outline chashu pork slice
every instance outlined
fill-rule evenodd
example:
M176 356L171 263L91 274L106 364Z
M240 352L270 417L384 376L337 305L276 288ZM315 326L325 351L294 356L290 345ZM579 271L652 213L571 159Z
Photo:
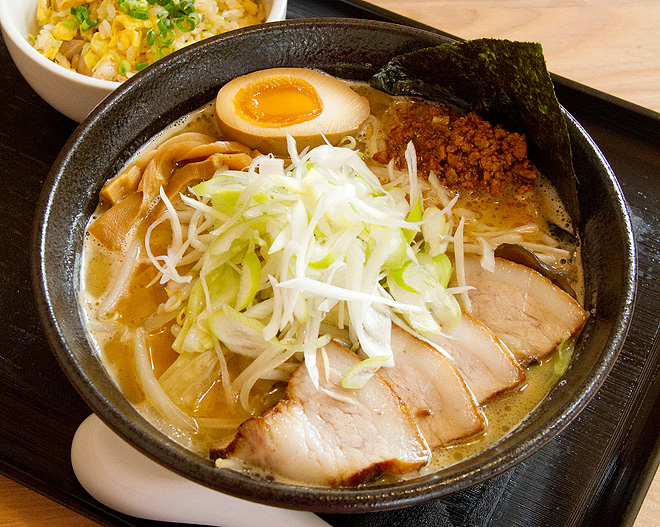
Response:
M455 328L443 328L443 334L431 335L427 336L428 340L434 345L442 349L452 360L468 386L476 398L479 404L483 404L489 397L514 387L521 383L525 378L524 371L511 352L489 328L468 314L463 312L460 323Z
M485 419L474 398L458 371L449 359L436 349L402 329L392 325L391 343L395 364L392 368L380 368L380 373L404 401L426 441L433 448L479 432L485 427Z
M321 354L317 355L321 390L315 387L304 364L292 374L287 388L286 397L270 410L241 424L234 440L225 448L211 453L212 458L237 458L247 465L299 482L315 485L350 486L369 481L386 472L401 474L416 470L428 462L430 455L429 449L402 401L379 375L374 376L362 389L350 390L342 388L341 381L348 369L359 361L356 355L334 341L325 346L329 366L327 380Z
M582 329L589 315L573 298L539 273L525 266L496 257L495 272L490 272L483 269L477 256L465 256L465 271L466 285L476 287L468 292L471 305L471 314L491 329L507 346L521 363L526 364L535 359L539 359L554 351L565 337L575 335Z

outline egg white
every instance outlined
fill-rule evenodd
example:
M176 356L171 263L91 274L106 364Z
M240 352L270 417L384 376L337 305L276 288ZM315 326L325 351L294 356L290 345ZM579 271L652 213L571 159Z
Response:
M369 102L350 88L344 81L315 70L300 68L272 68L251 73L234 79L221 88L216 99L216 111L222 130L227 136L263 153L272 153L276 155L287 155L286 135L291 135L296 141L299 150L307 146L314 147L327 141L334 145L344 136L355 133L370 114ZM242 88L269 77L281 76L299 78L313 86L321 99L322 109L320 115L301 123L277 127L250 123L235 106L235 97Z

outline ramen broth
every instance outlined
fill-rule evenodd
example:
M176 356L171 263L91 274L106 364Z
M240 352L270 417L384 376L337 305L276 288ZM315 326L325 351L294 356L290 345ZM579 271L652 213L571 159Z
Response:
M206 457L211 446L229 442L235 436L237 425L251 416L236 401L226 402L220 379L182 410L189 415L200 420L198 432L182 431L163 420L145 401L145 394L136 375L133 345L133 333L168 297L165 286L158 283L158 271L143 257L133 273L128 289L107 313L99 313L106 293L123 264L123 256L105 247L88 233L84 247L81 300L86 312L91 340L115 382L128 399L147 419L184 446ZM492 397L482 406L488 424L483 432L435 450L431 462L422 469L422 473L436 471L476 454L510 433L540 402L563 374L571 351L570 347L560 353L556 352L526 367L526 379L517 387ZM550 221L570 231L570 221L553 188L546 180L540 179L532 191L525 194L495 198L488 195L461 195L454 208L464 210L467 217L473 218L490 227L506 231L531 223L538 224L543 232ZM204 133L222 139L213 110L213 104L209 104L174 123L141 149L134 159L179 133L192 131ZM171 331L174 319L160 329L147 335L147 344L154 376L160 378L179 355L171 348L176 336ZM375 120L357 136L357 146L362 149L375 140L373 123L387 123L391 111L397 100L364 86L353 86L370 100ZM571 255L556 262L571 277L575 290L581 292L581 273L577 248L559 244ZM285 382L259 381L253 391L263 390L261 406L264 410L275 404L284 394ZM163 223L152 232L150 243L154 254L163 254L172 240L169 224ZM238 376L243 366L240 357L235 357L226 363L230 377ZM204 418L220 418L228 424L223 427L204 427ZM92 218L92 222L103 213L107 206L102 203ZM138 234L138 239L144 240L146 226ZM429 191L428 184L423 184L423 191Z

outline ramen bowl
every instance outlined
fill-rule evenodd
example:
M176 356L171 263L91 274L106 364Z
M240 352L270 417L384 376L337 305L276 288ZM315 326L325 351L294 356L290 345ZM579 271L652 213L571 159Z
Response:
M467 489L513 467L554 438L589 403L615 362L630 323L635 285L635 255L630 221L620 188L604 157L582 127L566 112L579 188L581 250L585 277L585 306L591 315L578 340L574 357L563 378L516 429L488 449L441 471L391 483L367 485L354 488L323 488L279 482L216 467L212 462L185 449L153 427L131 405L111 379L90 342L78 300L83 242L87 221L97 206L99 191L106 180L113 176L142 145L172 122L212 100L221 86L241 74L276 66L300 66L317 69L342 78L367 81L384 63L397 54L447 42L448 38L429 32L387 23L337 19L310 19L280 22L241 30L201 42L165 59L117 88L80 126L60 153L45 183L36 214L32 268L34 288L40 315L51 347L66 375L90 407L110 428L145 455L188 479L233 496L277 506L321 512L359 512L408 506Z
M28 40L30 34L34 34L36 29L37 0L0 0L0 23L5 42L12 58L22 75L38 95L55 109L77 122L81 122L95 106L120 85L119 82L89 77L63 67L48 59L36 50ZM263 0L268 14L266 22L284 20L286 16L287 0Z

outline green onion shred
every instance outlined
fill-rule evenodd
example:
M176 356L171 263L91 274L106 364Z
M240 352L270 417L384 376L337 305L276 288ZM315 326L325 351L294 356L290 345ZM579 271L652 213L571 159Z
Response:
M83 31L86 31L92 28L97 26L99 23L99 19L91 20L91 16L89 10L89 4L85 3L77 7L71 7L70 13L73 15Z

